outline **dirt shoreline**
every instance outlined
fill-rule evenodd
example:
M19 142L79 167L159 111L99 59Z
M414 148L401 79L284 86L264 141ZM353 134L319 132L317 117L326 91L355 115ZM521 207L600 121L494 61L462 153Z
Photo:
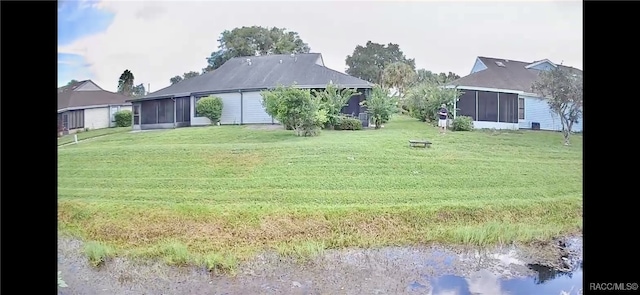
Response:
M273 253L264 253L251 260L240 265L236 276L215 275L200 267L171 267L161 262L129 260L122 258L114 258L98 269L92 268L82 252L82 242L73 238L58 237L58 268L68 288L58 288L60 294L245 294L394 294L417 293L412 286L420 286L419 294L430 294L430 279L448 275L472 278L480 274L489 275L496 280L535 276L535 271L529 266L536 265L559 271L569 271L582 261L582 236L570 236L549 241L523 245L496 247L488 249L452 246L404 247L391 247L376 249L358 249L332 250L304 264L284 259Z

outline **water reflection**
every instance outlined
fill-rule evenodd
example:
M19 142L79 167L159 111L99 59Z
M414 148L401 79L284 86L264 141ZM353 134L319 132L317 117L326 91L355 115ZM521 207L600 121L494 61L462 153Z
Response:
M538 265L530 265L531 269L537 272L537 276L531 277L502 280L488 270L481 270L473 274L469 278L447 275L431 280L431 290L430 295L525 295L534 295L547 294L556 295L565 294L578 295L582 285L582 270L580 263L579 268L572 272L560 272ZM411 285L413 290L418 291L416 287L421 284L415 283Z

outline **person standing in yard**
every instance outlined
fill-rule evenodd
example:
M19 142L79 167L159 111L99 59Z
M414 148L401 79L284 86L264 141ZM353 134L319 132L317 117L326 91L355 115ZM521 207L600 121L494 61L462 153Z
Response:
M439 118L438 123L439 128L440 126L440 130L441 134L444 134L446 131L447 127L448 115L448 111L445 104L442 104L438 114Z

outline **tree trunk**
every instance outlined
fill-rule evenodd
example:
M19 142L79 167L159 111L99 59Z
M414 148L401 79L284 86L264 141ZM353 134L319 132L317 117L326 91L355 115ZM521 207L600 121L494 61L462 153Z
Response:
M561 117L562 126L562 130L564 141L564 145L566 146L570 145L570 123L563 117Z

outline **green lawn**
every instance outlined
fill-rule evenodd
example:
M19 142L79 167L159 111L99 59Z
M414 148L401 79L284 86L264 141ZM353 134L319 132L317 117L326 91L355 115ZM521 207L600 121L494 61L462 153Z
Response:
M131 127L117 127L113 128L107 128L92 130L84 132L77 133L79 142L81 140L102 136L119 133L127 132L132 130ZM58 138L58 145L61 145L71 143L74 141L74 134L69 134Z
M259 129L242 126L197 127L138 133L121 133L103 137L78 145L59 147L58 198L59 230L94 242L87 253L110 253L163 257L170 263L205 262L211 267L226 265L265 249L274 249L283 254L303 256L330 248L420 244L434 242L483 245L505 242L538 240L578 231L582 229L582 136L574 136L570 147L563 146L561 133L535 131L497 132L488 131L454 132L439 136L437 129L406 117L397 117L380 130L346 131L325 131L318 137L306 138L295 137L292 131ZM408 147L408 140L424 138L434 142L430 149Z

